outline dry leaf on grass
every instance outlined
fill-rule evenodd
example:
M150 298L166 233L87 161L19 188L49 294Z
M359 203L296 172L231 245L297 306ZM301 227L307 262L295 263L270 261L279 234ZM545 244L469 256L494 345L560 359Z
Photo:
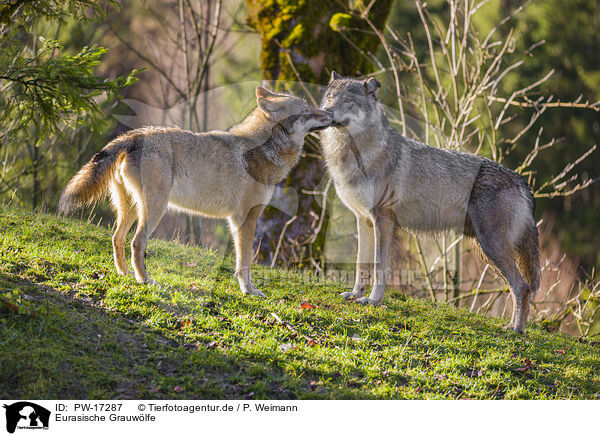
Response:
M16 314L20 313L19 312L19 307L16 305L7 301L7 300L0 298L0 302L1 302L5 305L12 311Z

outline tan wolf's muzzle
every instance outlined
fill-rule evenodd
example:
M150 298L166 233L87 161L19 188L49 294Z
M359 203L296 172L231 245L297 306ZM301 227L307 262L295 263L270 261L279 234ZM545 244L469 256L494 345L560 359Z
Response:
M311 108L311 115L322 125L316 126L311 128L310 131L318 130L328 126L332 123L333 119L333 111L322 110L317 108Z
M328 106L330 107L325 107L321 110L328 112L331 116L332 120L330 124L333 127L339 127L344 126L348 123L346 122L342 122L339 120L335 120L334 106Z

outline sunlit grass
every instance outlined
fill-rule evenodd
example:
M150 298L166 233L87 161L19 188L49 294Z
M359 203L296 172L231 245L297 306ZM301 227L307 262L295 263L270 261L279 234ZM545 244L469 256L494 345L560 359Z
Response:
M301 273L254 267L255 284L269 295L267 299L244 297L237 288L231 259L207 250L154 240L148 245L147 269L161 287L136 284L132 277L118 277L112 262L110 230L78 221L2 208L0 212L1 245L0 255L0 329L0 397L39 398L449 398L512 399L596 398L600 391L600 348L559 333L550 333L530 322L524 336L502 330L503 320L480 316L443 304L434 304L391 292L382 308L364 307L339 299L343 284L320 281ZM315 309L301 309L301 302L309 302Z

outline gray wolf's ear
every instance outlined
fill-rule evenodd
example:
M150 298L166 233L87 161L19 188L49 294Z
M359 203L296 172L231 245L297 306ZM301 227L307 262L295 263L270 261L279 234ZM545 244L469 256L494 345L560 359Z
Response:
M259 98L263 97L264 98L268 97L273 95L273 93L261 86L260 86L256 88L256 97Z
M367 95L372 95L375 100L377 100L378 89L381 87L381 83L374 78L372 77L363 82L366 90Z
M273 116L280 109L278 104L275 102L266 98L260 97L257 98L257 103L258 107L262 110L265 115L269 116ZM258 87L257 90L258 92Z
M337 73L338 72L332 71L330 78L329 84L331 84L333 81L338 80L342 78L342 76Z

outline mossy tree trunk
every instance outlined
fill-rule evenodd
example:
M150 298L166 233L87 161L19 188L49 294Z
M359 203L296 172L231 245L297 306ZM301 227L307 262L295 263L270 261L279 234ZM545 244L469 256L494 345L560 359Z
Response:
M262 78L269 81L296 81L326 85L333 70L343 75L361 76L374 71L374 65L366 56L375 53L379 45L379 40L363 17L367 16L370 22L381 31L385 25L394 0L378 0L374 2L357 0L349 4L335 0L247 0L247 22L260 33L262 39L261 62ZM324 265L323 253L327 215L320 227L322 197L302 192L317 190L326 174L318 145L307 142L304 157L285 181L286 186L294 189L298 195L299 202L296 220L287 227L278 262L297 266ZM290 217L278 210L268 207L258 223L257 233L262 239L260 245L260 258L264 261L270 261L284 226ZM276 89L281 86L274 82ZM320 231L315 235L317 227Z

